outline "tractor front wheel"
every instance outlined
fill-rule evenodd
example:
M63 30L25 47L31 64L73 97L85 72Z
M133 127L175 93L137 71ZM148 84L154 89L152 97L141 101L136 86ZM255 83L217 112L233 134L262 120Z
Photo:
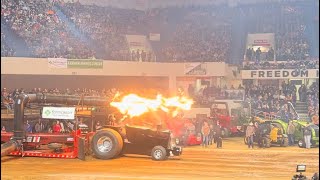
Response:
M165 148L162 146L155 146L152 150L151 154L152 160L158 161L162 161L168 158L169 154L168 155L167 157L167 152Z
M301 148L305 148L306 146L303 140L301 139L299 139L298 144L299 147Z
M92 150L95 156L100 159L110 159L115 158L119 155L122 150L123 146L123 140L120 134L116 131L112 129L107 128L99 131L94 134L94 135L91 142L92 146Z

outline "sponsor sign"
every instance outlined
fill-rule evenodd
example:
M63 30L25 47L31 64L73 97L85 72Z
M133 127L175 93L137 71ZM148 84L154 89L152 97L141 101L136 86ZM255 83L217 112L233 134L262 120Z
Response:
M67 63L67 68L74 69L103 69L103 61L101 60L68 60Z
M242 70L241 73L242 79L298 79L315 78L319 78L319 71L318 69L300 70L288 69L290 70Z
M63 58L48 58L48 67L51 68L67 68L67 59Z
M42 114L42 118L51 119L67 119L71 120L74 119L75 115L75 107L43 107Z
M272 33L262 33L258 34L248 34L247 39L247 47L253 47L255 49L254 47L257 46L261 46L274 47L274 34Z
M186 63L184 69L185 76L186 75L205 75L207 74L205 64L203 63Z

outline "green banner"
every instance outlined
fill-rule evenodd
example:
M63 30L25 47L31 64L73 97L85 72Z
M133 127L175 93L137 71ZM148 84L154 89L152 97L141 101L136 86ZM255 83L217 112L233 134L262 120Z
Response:
M67 68L76 69L103 69L103 60L67 60Z

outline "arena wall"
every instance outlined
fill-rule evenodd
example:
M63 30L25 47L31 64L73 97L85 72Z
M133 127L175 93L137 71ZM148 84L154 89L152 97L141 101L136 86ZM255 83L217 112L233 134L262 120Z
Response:
M227 65L222 62L190 63L168 63L146 62L111 61L99 61L103 64L97 68L81 68L65 66L53 67L49 64L49 60L44 58L25 58L7 57L5 58L1 58L1 86L9 88L16 87L32 88L38 84L37 87L46 88L52 88L56 87L63 88L87 87L96 88L103 88L116 87L120 88L139 87L145 87L167 89L174 94L177 88L177 77L224 77L226 73Z
M186 76L186 69L191 66L201 63L168 63L146 62L117 61L103 61L103 68L99 69L91 69L59 68L51 68L48 64L48 59L40 58L29 58L1 57L1 74L34 74L43 75L84 75L107 76L167 76L165 77L171 76L175 77L180 76ZM209 62L205 63L202 63L204 68L206 69L206 74L200 75L198 76L220 76L218 77L225 76L226 63L221 62Z

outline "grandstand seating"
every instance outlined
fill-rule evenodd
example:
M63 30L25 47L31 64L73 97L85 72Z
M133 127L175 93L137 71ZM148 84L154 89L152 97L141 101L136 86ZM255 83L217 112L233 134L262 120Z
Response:
M234 7L223 5L219 6L195 7L178 7L158 8L145 11L107 7L99 7L95 5L83 5L78 2L72 3L65 3L61 1L23 0L12 1L8 0L3 0L1 10L1 21L7 25L26 42L32 52L32 57L57 57L89 59L97 56L97 51L103 50L102 55L97 58L116 60L133 60L125 35L143 35L147 36L151 33L161 34L161 39L159 43L151 43L153 49L149 53L155 53L157 61L227 61L230 57L230 51L232 51L232 29L234 24L235 16L242 14L246 20L245 33L276 33L276 44L275 51L277 60L304 60L310 57L310 43L306 33L309 26L305 20L308 16L308 12L303 7L287 3L276 3L245 5ZM80 32L86 35L97 47L76 36L74 31L70 30L68 23L56 12L57 8L71 21ZM2 37L1 56L12 56L15 49L11 49Z

